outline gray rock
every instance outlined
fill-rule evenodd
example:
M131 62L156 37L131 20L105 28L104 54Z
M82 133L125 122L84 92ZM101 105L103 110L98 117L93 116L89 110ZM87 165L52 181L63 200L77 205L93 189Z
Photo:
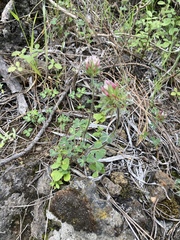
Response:
M33 169L30 167L24 168L26 167L17 167L13 166L1 173L0 180L0 239L5 240L15 240L20 232L20 216L24 216L24 206L28 205L32 200L35 196L37 199L37 194L35 194L35 189L30 186L28 188L28 183L32 180L33 176Z
M123 188L119 185L112 182L109 178L105 177L104 177L102 181L103 184L109 192L111 196L114 196L119 195L122 189Z
M4 204L3 205L1 201L0 204L0 239L7 240L12 239L10 240L16 239L16 236L13 236L10 229L16 216L21 214L22 210L23 209L18 207L18 206L24 204L26 204L26 201L24 197L24 194L16 193L14 193L8 197L4 202Z
M43 202L40 200L35 204L33 212L33 220L31 224L31 237L36 239L43 239L43 235L45 231L46 223L44 211L45 207Z
M37 191L39 195L46 195L50 194L51 188L50 184L51 180L50 175L48 175L47 171L45 171L42 176L38 179L37 186Z
M127 231L123 232L120 236L116 237L110 237L104 234L100 235L98 235L95 233L89 233L82 231L75 231L72 225L70 225L66 223L62 223L61 229L59 231L55 230L51 232L49 237L48 240L135 240L135 238L130 231L130 230L127 229Z
M112 207L109 202L100 198L98 193L96 189L96 185L93 181L86 179L81 178L71 183L71 185L57 192L52 199L50 209L51 212L64 223L65 222L73 226L75 231L83 231L87 233L94 233L98 235L103 235L108 237L109 239L115 237L116 233L115 228L122 228L123 221L122 216L116 211Z

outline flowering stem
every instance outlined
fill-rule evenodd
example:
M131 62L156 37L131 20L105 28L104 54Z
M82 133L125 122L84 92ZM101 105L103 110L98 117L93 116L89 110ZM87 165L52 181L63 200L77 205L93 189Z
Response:
M86 129L84 132L84 137L85 139L85 135L87 131L91 121L93 115L94 105L94 101L95 91L95 87L93 86L95 86L94 82L94 78L91 78L92 88L92 99L90 111L88 122Z
M118 107L117 109L117 116L115 130L119 129L118 128L120 119L120 112Z

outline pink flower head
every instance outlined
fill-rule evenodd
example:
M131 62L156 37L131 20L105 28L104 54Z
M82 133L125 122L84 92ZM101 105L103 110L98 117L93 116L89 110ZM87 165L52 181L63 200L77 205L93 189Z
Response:
M103 93L107 96L113 95L112 92L113 88L114 90L118 88L118 83L115 83L109 80L106 80L103 87L101 89ZM111 91L111 95L110 93Z
M127 109L125 108L128 106L129 98L128 93L125 88L118 83L118 81L113 82L109 80L105 80L107 81L104 81L104 85L101 87L102 95L99 102L99 105L104 112L113 112L117 109L120 109L122 112Z
M85 59L85 64L86 74L90 76L91 77L95 77L97 74L98 76L98 74L100 70L100 59L96 56L95 55L87 57L86 61Z
M118 87L118 83L115 83L109 80L106 80L104 86L105 89L109 89L107 88L112 87L114 89L116 89Z

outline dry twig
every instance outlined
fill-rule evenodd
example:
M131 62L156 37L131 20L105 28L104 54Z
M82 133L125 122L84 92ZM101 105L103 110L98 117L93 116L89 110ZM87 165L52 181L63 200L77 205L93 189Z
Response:
M76 16L68 11L67 9L61 7L56 3L52 0L49 0L49 2L59 10L66 14L66 15L75 19L77 19L77 16Z

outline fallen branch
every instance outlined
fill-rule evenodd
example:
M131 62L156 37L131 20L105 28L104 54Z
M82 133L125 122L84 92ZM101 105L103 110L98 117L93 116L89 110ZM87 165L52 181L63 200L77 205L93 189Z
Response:
M1 166L11 161L23 156L30 151L39 140L50 123L55 112L62 101L68 92L71 86L71 84L74 78L73 78L68 81L67 81L65 90L61 93L59 98L51 113L50 114L48 119L44 123L41 129L32 141L28 146L28 147L24 149L24 150L9 157L4 159L0 159L0 166Z
M132 160L133 159L138 159L140 158L135 156L124 154L120 154L122 155L118 155L111 157L109 157L97 160L100 162L106 162L107 163L121 160L128 159Z

